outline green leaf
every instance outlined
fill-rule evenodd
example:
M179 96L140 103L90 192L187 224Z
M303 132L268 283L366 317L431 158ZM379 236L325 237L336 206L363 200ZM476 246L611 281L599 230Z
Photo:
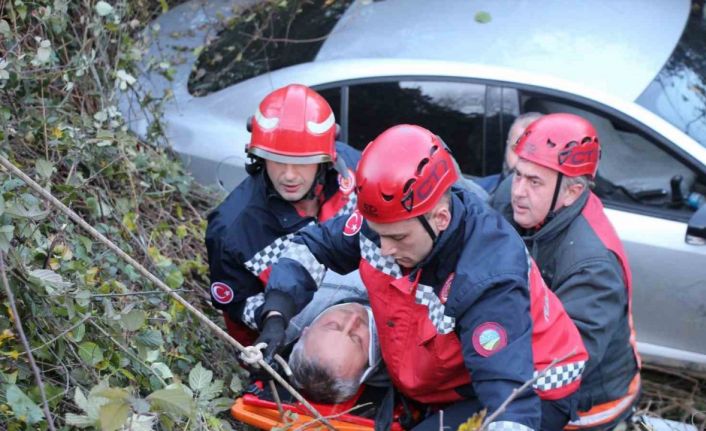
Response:
M161 332L157 330L148 330L140 333L137 337L137 341L149 348L160 348L163 344L163 340Z
M101 407L99 412L102 431L113 431L122 427L126 422L130 413L130 407L128 403L124 401L114 401L106 404Z
M189 416L193 412L194 406L192 397L187 393L182 385L175 384L166 389L159 390L152 393L147 398L152 404L155 407L161 410L173 413L179 416Z
M44 159L37 159L35 164L35 168L38 174L43 178L49 179L54 171L54 165L50 162Z
M95 392L95 395L108 399L112 401L126 401L129 397L129 393L123 389L119 388L111 388L109 387Z
M45 269L37 269L29 272L30 280L31 281L38 285L50 288L52 290L57 289L62 291L72 286L72 283L64 281L61 275L51 270Z
M483 24L488 23L492 20L491 16L488 12L484 11L480 11L476 13L474 18L476 22Z
M180 270L176 269L170 272L165 279L166 284L173 289L176 289L182 286L184 282L184 278Z
M87 413L89 413L90 409L89 403L85 396L79 387L76 387L75 390L74 401L78 407L82 410Z
M20 419L31 425L39 422L43 420L44 416L41 410L20 388L15 385L8 385L6 392L6 402L12 409L15 416Z
M156 372L158 374L164 379L171 378L173 378L173 374L167 365L162 362L154 362L154 363L150 365L150 368Z
M87 341L79 345L79 350L78 354L84 362L91 366L94 366L103 360L103 352L101 348L93 342Z
M14 226L12 225L7 225L3 226L0 226L0 249L4 252L8 252L10 247L11 242L13 238Z
M41 40L39 48L38 46L37 52L35 57L36 63L43 64L48 62L52 54L51 41L47 40Z
M212 400L210 405L214 413L218 413L229 410L233 404L233 399L228 397L223 397Z
M168 12L169 8L169 6L166 0L159 0L160 6L161 4L162 12L163 13L164 13Z
M96 13L100 16L106 16L113 12L113 7L108 3L102 0L96 3L95 7Z
M12 32L10 28L9 24L6 20L2 19L1 21L0 19L0 34L4 37L9 39L12 35Z
M213 383L199 391L198 397L200 401L201 400L208 401L213 399L217 396L223 391L224 385L222 380L215 380Z
M243 385L241 380L237 375L233 375L231 382L229 386L230 390L235 394L239 394L244 390Z
M49 214L49 210L42 210L37 207L27 208L23 205L15 201L6 202L5 213L17 218L26 218L30 219L34 221L39 221L45 218Z
M122 328L128 331L136 331L140 329L144 324L146 320L147 316L145 312L140 310L133 309L127 313L122 315L120 321Z
M213 372L207 369L203 368L200 362L189 372L189 384L190 388L194 391L200 391L204 389L209 386L212 380L213 376Z
M88 416L84 415L78 415L71 413L67 413L65 416L65 420L68 425L75 426L79 428L85 428L96 425L96 421L92 418Z

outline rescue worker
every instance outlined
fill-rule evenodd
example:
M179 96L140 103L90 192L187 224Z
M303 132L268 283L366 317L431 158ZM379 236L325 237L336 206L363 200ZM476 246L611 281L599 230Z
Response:
M265 293L266 299L258 325L263 329L256 343L267 343L263 356L269 360L282 344L281 328L311 298L328 267L342 274L359 268L369 296L384 361L393 384L406 396L423 404L444 407L444 427L455 428L485 406L492 413L517 389L540 371L549 368L534 384L534 390L523 391L491 425L489 429L535 430L540 429L560 430L574 410L572 394L578 389L586 356L578 331L555 296L544 285L520 238L507 222L472 193L453 185L460 178L452 157L440 138L422 127L401 124L385 131L365 148L357 172L357 211L348 217L339 217L321 225L308 227L295 235L288 250L273 267ZM439 418L432 415L414 429L439 430Z
M254 317L263 301L262 293L272 263L276 262L293 234L305 226L351 211L355 206L354 179L352 168L356 166L360 156L358 151L342 143L336 143L336 126L332 109L323 97L308 87L294 84L273 91L262 100L257 111L250 121L251 139L246 149L251 162L246 167L249 176L209 215L206 236L211 282L210 291L213 305L223 312L229 334L243 344L248 345L256 338Z
M568 429L611 429L630 414L637 402L640 383L639 371L640 361L636 348L631 311L631 273L623 247L597 196L591 192L590 185L596 176L600 155L600 143L594 127L582 117L564 112L545 116L529 125L514 150L519 157L512 179L503 184L492 202L517 228L536 262L547 285L559 298L578 328L590 357L587 363L579 393L579 419L570 423Z

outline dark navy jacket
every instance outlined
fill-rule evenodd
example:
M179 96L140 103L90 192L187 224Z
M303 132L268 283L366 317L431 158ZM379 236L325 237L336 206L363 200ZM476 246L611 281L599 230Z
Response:
M532 256L540 268L543 278L551 290L555 292L580 331L590 356L579 393L579 410L585 411L596 405L622 398L628 391L628 387L638 371L639 358L636 352L634 335L631 326L631 274L622 245L604 212L599 199L587 189L575 203L560 210L554 218L537 231L528 233L517 225ZM498 210L513 224L513 214L510 199L512 176L501 184L491 203Z
M255 298L257 294L262 292L272 263L276 262L292 235L302 228L318 221L312 217L302 217L290 203L282 199L271 185L264 169L256 174L247 178L231 192L229 196L209 215L206 236L211 283L211 294L213 306L222 310L232 322L245 324L254 329L254 318L262 302L261 297ZM343 193L339 183L339 174L333 169L328 170L324 187L324 201L320 215L326 210L330 213L349 213L355 206L355 192ZM336 146L337 154L352 172L360 159L360 152L340 142Z

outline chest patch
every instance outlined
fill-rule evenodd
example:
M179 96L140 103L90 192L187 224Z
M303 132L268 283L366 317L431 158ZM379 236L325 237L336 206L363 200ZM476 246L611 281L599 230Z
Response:
M358 210L355 210L349 217L346 222L343 231L344 235L349 236L353 236L359 232L362 226L363 222L363 218L361 214Z
M220 282L214 282L211 286L211 292L213 299L217 302L221 304L228 304L232 301L234 297L234 293L231 287L224 283Z
M502 325L494 322L486 322L477 326L473 332L472 341L475 349L478 354L484 357L488 357L500 350L507 345L507 335L505 330Z

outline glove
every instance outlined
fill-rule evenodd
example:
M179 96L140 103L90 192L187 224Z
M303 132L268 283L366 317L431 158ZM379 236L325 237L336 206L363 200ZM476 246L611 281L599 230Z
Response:
M252 346L246 347L244 352L240 356L241 361L250 373L250 382L271 380L271 375L257 364L259 357L265 361L279 373L278 363L272 359L281 349L284 344L286 323L282 315L274 315L267 318L263 324L263 329L259 337Z
M271 366L274 355L280 352L284 346L286 323L284 317L278 314L268 316L264 322L262 331L254 344L256 346L261 343L265 343L266 345L263 352L263 359Z

